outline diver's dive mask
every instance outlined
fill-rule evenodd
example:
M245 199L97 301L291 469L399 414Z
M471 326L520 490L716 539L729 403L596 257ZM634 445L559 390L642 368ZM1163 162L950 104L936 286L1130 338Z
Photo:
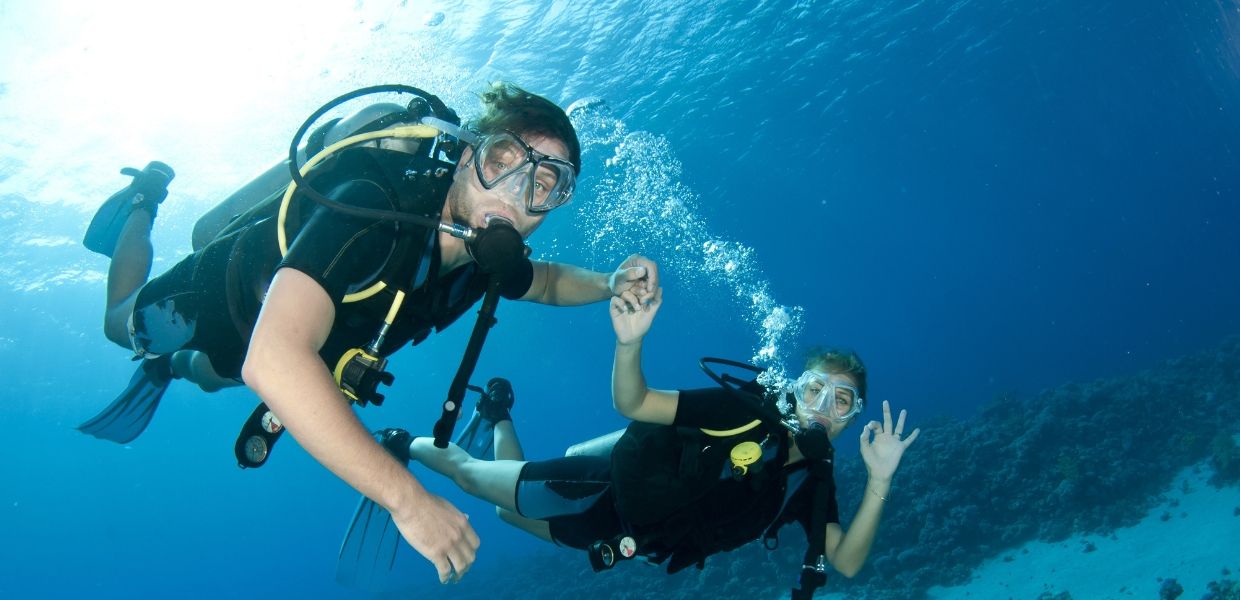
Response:
M568 203L575 188L576 167L568 161L539 152L514 133L504 131L484 137L476 147L474 162L478 178L485 189L507 192L523 203L530 213L543 213Z
M831 421L843 423L860 413L864 405L864 401L856 387L845 382L842 376L832 375L817 370L806 370L793 385L792 391L800 407L816 416L822 416Z

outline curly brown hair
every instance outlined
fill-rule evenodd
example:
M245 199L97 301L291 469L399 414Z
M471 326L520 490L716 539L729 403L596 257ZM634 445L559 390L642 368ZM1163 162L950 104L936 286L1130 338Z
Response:
M566 145L569 154L568 159L573 165L576 172L580 173L580 144L574 128L564 110L546 98L527 91L510 82L494 82L489 89L481 94L484 110L482 115L471 122L470 126L481 134L486 135L508 130L519 135L538 134L560 140Z

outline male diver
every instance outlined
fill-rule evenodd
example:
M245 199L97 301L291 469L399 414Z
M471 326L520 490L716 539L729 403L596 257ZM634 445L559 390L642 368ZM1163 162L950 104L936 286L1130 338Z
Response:
M392 380L382 369L387 355L451 324L479 300L502 297L562 306L585 304L616 296L635 306L657 283L657 265L635 254L611 274L528 258L524 243L552 210L570 201L581 164L578 138L563 109L512 84L496 84L482 95L483 114L467 127L435 96L404 86L378 86L418 94L412 103L371 121L372 114L320 127L299 150L301 137L329 106L312 115L293 141L285 179L276 166L225 202L231 221L216 211L195 232L195 252L150 282L152 222L174 173L167 165L154 161L141 171L125 170L134 181L104 204L86 232L85 246L110 257L104 330L108 338L143 360L127 390L101 414L81 426L86 433L123 443L142 432L171 378L184 377L209 390L245 383L271 408L260 416L265 436L287 429L317 461L390 512L403 538L437 568L441 582L463 575L472 564L479 541L464 515L446 501L429 493L371 437L350 407L350 401L378 403L384 399L374 388ZM370 93L370 88L339 97L334 103Z
M669 391L648 388L641 367L641 345L662 302L662 290L656 287L651 303L636 309L617 298L609 311L617 338L612 383L614 407L633 422L619 437L607 436L573 447L564 458L525 463L510 420L495 424L495 461L482 460L462 447L437 448L428 438L414 438L399 430L385 430L380 437L399 460L413 459L450 478L467 493L495 504L502 519L547 541L587 551L595 571L610 568L618 561L636 557L663 564L673 573L761 537L771 548L782 525L797 521L806 533L808 545L795 598L809 598L825 583L827 563L846 577L855 575L868 557L893 478L905 450L918 438L919 428L904 437L906 411L893 422L890 406L884 400L882 422L871 421L860 430L860 452L869 475L855 517L847 531L840 526L833 473L833 441L862 411L867 387L865 366L854 352L821 351L811 354L804 373L782 394L772 395L757 382L712 375L722 387ZM341 552L340 576L356 579L389 559L374 554L381 530L369 514L364 521L356 517Z

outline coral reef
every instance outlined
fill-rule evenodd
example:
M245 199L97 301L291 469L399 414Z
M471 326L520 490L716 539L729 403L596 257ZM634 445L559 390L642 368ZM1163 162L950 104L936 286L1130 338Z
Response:
M1240 583L1227 579L1219 581L1211 581L1208 585L1208 592L1202 596L1202 600L1240 600Z
M1240 417L1240 403L1219 400L1240 397L1240 338L1232 337L1210 351L1174 360L1132 376L1063 386L1045 391L1030 402L1004 397L984 409L972 420L925 425L916 452L909 453L901 467L870 564L853 580L834 579L833 587L871 598L877 590L899 592L892 597L918 598L929 586L963 584L974 567L1000 550L1034 540L1055 541L1077 533L1105 533L1135 523L1163 499L1162 494L1179 470L1210 458L1216 465L1233 465L1229 448L1201 429L1203 423L1234 425ZM864 468L842 463L836 471L842 497L863 485ZM1217 435L1231 442L1234 431L1223 430Z
M1175 600L1181 596L1184 590L1181 584L1174 578L1170 578L1163 581L1160 586L1159 595L1159 600Z
M1037 600L1074 600L1070 593L1065 591L1057 594L1053 594L1049 592L1044 592L1037 597Z
M1212 454L1210 460L1211 466L1215 469L1209 483L1218 486L1229 485L1240 482L1240 448L1231 434L1224 432L1220 432L1211 443Z

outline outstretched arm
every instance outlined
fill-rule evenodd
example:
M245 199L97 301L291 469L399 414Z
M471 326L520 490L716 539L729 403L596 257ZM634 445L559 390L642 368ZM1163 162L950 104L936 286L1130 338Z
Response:
M905 451L918 437L921 429L915 429L906 439L902 439L907 411L902 410L893 428L889 402L883 401L883 422L872 421L863 428L860 439L861 454L868 473L868 479L860 506L848 530L844 532L837 526L828 526L826 549L827 559L836 570L847 577L852 577L860 570L869 554L889 491L892 478Z
M244 381L261 397L306 450L341 479L388 510L405 540L436 566L442 583L448 581L453 571L462 576L473 562L479 542L465 515L443 499L429 493L371 437L345 400L318 354L330 330L336 313L328 294L307 274L287 268L277 271L255 328L243 370Z
M618 296L612 299L610 309L611 320L617 337L612 379L613 406L625 417L633 420L658 424L673 424L676 415L679 395L676 391L655 390L648 387L641 366L641 344L662 302L662 288L655 288L649 302L627 300Z
M658 285L658 268L654 262L639 255L631 255L613 273L602 273L566 264L553 262L533 261L533 279L529 291L521 299L546 304L564 306L573 306L587 304L631 293L633 298L646 298Z

